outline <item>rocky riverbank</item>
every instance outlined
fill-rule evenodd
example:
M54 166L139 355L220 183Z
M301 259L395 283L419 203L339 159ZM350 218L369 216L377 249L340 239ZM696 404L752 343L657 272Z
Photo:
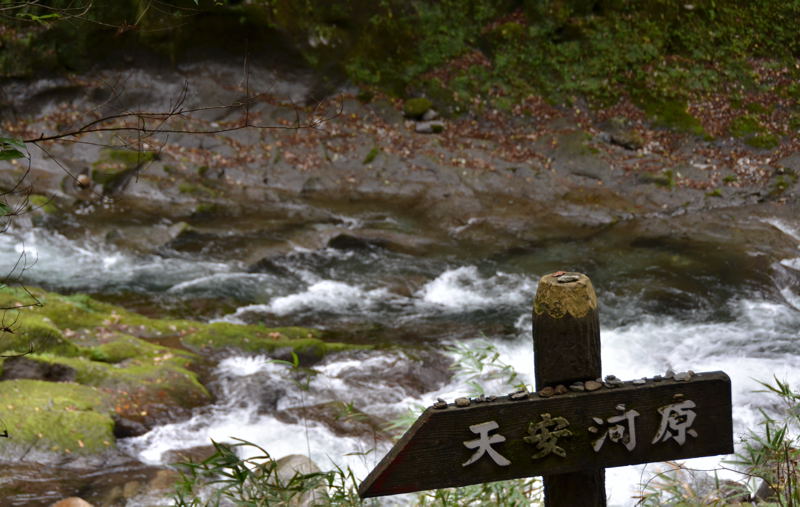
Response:
M711 102L679 111L703 124L703 134L660 127L657 118L624 101L607 110L553 107L533 97L505 112L484 108L478 98L473 112L439 120L441 133L420 133L421 116L433 117L438 105L423 101L424 113L404 112L402 101L365 95L348 88L310 105L313 76L252 66L247 69L215 61L198 61L167 67L152 64L100 71L87 75L4 84L3 128L12 135L32 139L74 129L97 118L129 112L169 112L179 101L182 115L160 116L163 130L210 131L216 134L165 133L126 131L97 132L31 146L29 182L33 221L75 234L87 227L122 246L146 251L219 249L219 243L248 243L247 261L254 263L270 255L268 243L257 237L258 221L282 219L291 203L313 204L320 213L332 215L354 206L390 211L426 226L433 239L399 230L365 231L362 240L413 252L430 249L431 239L501 248L564 234L588 235L608 227L672 217L699 223L709 211L750 215L752 206L795 207L800 193L798 139L790 130L773 149L754 148L731 134ZM29 167L20 159L15 170L2 172L3 185L10 189ZM125 117L102 124L111 128L136 126L137 117Z

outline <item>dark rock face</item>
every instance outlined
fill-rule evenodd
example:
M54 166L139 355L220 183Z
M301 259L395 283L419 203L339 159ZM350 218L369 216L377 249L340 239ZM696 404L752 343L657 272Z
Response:
M5 359L0 380L30 379L57 382L70 382L75 380L76 376L76 371L72 368L68 366L60 364L53 364L41 361L30 359L21 355L21 357L14 357Z
M373 437L379 440L388 440L391 436L380 427L386 422L370 416L351 406L340 401L335 401L304 407L297 407L277 412L273 414L279 421L289 424L299 424L304 420L317 422L323 424L338 436L361 437Z
M117 414L113 414L112 417L114 421L114 436L117 438L123 438L139 436L144 434L150 429L142 423L121 416Z

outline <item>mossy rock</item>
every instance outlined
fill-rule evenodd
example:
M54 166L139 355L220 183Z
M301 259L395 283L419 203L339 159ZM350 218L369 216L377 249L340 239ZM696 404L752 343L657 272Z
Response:
M111 414L111 405L106 395L94 388L72 383L57 383L34 380L11 380L0 382L0 398L3 403L2 422L9 434L9 438L0 439L0 456L8 459L32 451L51 453L82 455L98 453L115 446L115 440L113 432L114 424Z
M409 118L421 118L433 105L429 99L422 97L418 98L407 99L404 104L404 115Z
M152 319L126 310L121 307L101 302L85 294L77 294L66 296L36 288L2 287L0 291L0 306L10 307L22 305L32 305L39 301L40 305L20 309L20 321L29 318L49 319L45 322L60 330L69 330L74 331L84 329L93 330L98 327L106 327L110 325L118 325L122 331L136 329L135 336L158 336L166 334L177 334L199 324L184 320Z
M699 120L693 116L688 112L687 105L685 101L674 99L660 99L650 97L638 100L640 106L648 116L655 126L667 128L682 132L690 133L705 138L709 137Z
M88 349L88 353L83 354L93 361L115 364L130 359L148 357L156 357L160 354L165 352L165 347L161 347L129 335L119 334L116 339Z
M320 339L320 331L313 329L298 327L268 328L264 326L252 325L243 325L219 322L207 325L183 337L181 341L185 346L193 350L220 350L232 348L245 352L252 352L270 354L277 352L294 351L301 359L304 364L313 363L330 353L346 350L368 348L367 346L356 345L334 342L326 342Z
M745 139L746 144L754 148L766 150L772 149L780 145L780 140L778 136L768 132L754 135Z
M731 121L729 128L730 134L736 137L743 138L757 134L763 133L766 130L756 117L751 115L744 115L738 117Z
M27 356L32 360L65 366L75 371L75 383L96 388L105 393L114 406L115 413L119 416L132 420L153 422L171 418L176 413L208 403L211 399L209 392L199 381L196 374L186 369L193 362L178 350L164 348L161 356L151 357L134 357L115 364L92 360L86 357L65 357L46 354Z
M155 152L108 149L101 152L101 158L92 164L91 177L94 182L103 186L104 189L108 190L112 189L122 182L128 174L142 166L157 159L158 154Z
M8 327L14 332L3 332L0 338L0 351L23 353L33 351L38 353L49 352L70 357L79 355L79 348L64 336L58 328L48 319L44 316L26 313L22 313L15 324Z

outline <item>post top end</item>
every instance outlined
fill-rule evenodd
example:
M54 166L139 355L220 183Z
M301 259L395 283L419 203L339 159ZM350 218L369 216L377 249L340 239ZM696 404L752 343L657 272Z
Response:
M537 290L534 306L535 314L547 313L553 317L560 318L567 314L577 318L582 317L592 310L597 308L596 295L590 279L584 274L576 272L557 271L541 277Z

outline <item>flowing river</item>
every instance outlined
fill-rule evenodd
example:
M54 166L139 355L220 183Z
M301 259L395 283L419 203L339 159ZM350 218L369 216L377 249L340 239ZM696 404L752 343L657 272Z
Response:
M715 248L673 238L639 241L614 227L583 240L551 240L495 253L442 246L423 255L403 253L369 244L309 248L286 240L281 253L254 265L239 261L236 250L223 254L164 252L158 255L121 250L90 235L66 235L40 228L11 231L0 236L0 255L7 268L23 252L36 263L23 274L27 283L60 292L84 292L155 315L171 312L203 320L318 327L329 330L344 341L392 343L401 347L330 356L314 367L318 374L298 381L287 366L271 362L264 356L232 355L219 362L211 376L218 403L195 411L192 419L155 428L147 434L120 441L122 448L146 464L162 464L168 451L189 448L238 437L259 444L277 458L291 453L308 453L324 469L347 464L362 478L381 457L390 444L358 435L338 436L314 420L278 420L265 406L264 385L278 395L278 411L339 400L380 420L391 420L414 408L429 405L438 397L449 399L472 392L467 373L447 375L443 386L427 393L394 382L407 359L403 346L433 353L460 343L476 350L488 343L501 353L495 363L511 365L525 383L532 384L531 305L539 276L559 269L583 271L593 279L600 303L603 370L624 379L652 376L668 370L725 371L732 378L735 436L757 427L761 408L770 413L779 409L775 399L755 391L773 376L800 385L800 220L760 217L757 226L773 230L798 244L796 256L776 259L732 245ZM607 490L612 505L632 505L640 483L660 467L655 464L607 470ZM356 231L366 227L403 228L399 217L355 212L324 223L303 223L305 229ZM482 380L487 394L509 392L500 376L485 375ZM687 461L687 466L711 470L724 456ZM446 352L454 361L467 361L462 355ZM447 369L441 361L429 367ZM191 301L212 301L192 307Z

